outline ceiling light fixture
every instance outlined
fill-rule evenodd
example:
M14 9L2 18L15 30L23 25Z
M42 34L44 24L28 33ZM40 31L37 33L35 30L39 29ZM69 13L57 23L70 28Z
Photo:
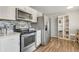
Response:
M71 9L75 6L68 6L67 9Z

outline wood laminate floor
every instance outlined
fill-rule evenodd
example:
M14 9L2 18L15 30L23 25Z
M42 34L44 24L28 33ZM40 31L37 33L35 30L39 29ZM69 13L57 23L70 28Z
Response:
M79 44L73 41L61 39L51 38L50 42L47 44L48 45L37 47L39 48L34 51L36 52L79 52Z

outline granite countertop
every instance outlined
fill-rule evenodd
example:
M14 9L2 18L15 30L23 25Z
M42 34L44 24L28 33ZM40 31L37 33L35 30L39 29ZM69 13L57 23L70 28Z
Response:
M21 34L17 32L13 32L8 34L2 35L0 35L0 39L2 37L5 37L15 35L19 35Z

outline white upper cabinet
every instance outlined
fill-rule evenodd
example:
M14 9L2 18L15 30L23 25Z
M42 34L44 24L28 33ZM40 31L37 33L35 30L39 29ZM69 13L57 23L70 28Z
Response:
M32 7L24 6L0 6L0 19L11 20L16 20L16 14L17 16L16 9L17 8L18 8L25 12L27 12L25 13L31 15L32 19L24 19L32 22L37 22L37 11L36 10L31 8ZM27 18L26 14L24 17L26 16L26 18ZM22 19L21 18L21 20L22 20Z
M34 9L30 7L26 7L28 6L25 7L26 11L27 12L31 14L32 14L32 20L29 21L36 22L37 22L37 11Z
M27 6L25 6L26 13L27 12L29 13L32 14L32 8L31 8Z
M37 11L33 9L32 8L32 13L33 17L32 22L37 22Z
M8 6L0 6L0 19L11 20L15 20L15 7L11 6L12 7Z
M18 8L22 10L22 11L26 11L26 10L25 6L15 6L15 8Z
M43 16L43 14L42 13L38 11L37 13L37 17Z

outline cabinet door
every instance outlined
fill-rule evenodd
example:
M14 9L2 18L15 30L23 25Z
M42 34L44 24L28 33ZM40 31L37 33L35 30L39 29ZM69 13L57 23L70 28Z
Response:
M2 40L2 45L1 43L2 47L0 48L2 48L2 52L19 52L20 50L20 41L18 40L20 40L19 36L9 36L11 37L7 37L7 38Z
M37 22L37 13L36 11L33 15L33 22Z
M37 11L33 9L32 11L32 15L33 17L32 22L37 22Z
M0 19L11 20L15 20L15 7L5 6L0 6Z
M37 17L43 16L43 14L41 12L37 11Z
M25 6L26 13L27 12L29 13L32 14L32 8L31 8L27 6Z
M0 52L5 52L6 48L5 50L5 46L7 46L6 43L7 38L5 37L2 38L1 36L0 41Z
M11 6L8 6L10 7L6 7L8 8L7 13L7 19L10 20L16 20L16 11L15 7Z
M37 11L36 10L32 8L27 6L26 8L26 12L30 13L31 15L32 13L32 20L29 21L36 22L37 22Z
M6 19L7 15L8 8L6 7L0 6L0 19Z
M38 30L36 33L36 47L38 47L41 43L41 30Z
M23 6L17 6L14 8L18 8L24 11L26 11L25 7Z

